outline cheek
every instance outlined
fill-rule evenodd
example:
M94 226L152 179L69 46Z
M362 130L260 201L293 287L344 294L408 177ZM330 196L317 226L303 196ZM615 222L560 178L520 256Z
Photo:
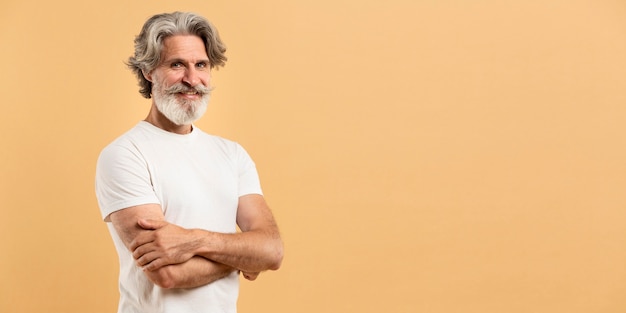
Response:
M167 86L172 86L176 84L182 83L182 80L183 76L181 75L168 75L165 79L164 81Z
M210 85L211 79L211 74L209 73L205 73L207 74L203 74L200 76L201 82L202 80L203 85L208 87Z
M176 84L181 83L183 76L178 73L174 72L167 72L163 73L157 77L154 78L159 80L161 84L164 88L168 88Z

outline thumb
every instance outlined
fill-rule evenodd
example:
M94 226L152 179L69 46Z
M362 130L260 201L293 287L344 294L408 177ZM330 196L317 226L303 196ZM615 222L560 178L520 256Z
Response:
M260 273L261 272L242 272L245 279L252 281L256 280L256 279Z
M158 229L167 225L167 222L163 220L147 219L139 219L138 221L138 225L142 228L146 230L154 230Z

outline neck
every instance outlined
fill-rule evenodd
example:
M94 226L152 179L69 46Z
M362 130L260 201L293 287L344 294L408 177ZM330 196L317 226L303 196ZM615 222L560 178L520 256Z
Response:
M151 108L145 121L150 123L157 127L162 129L166 131L178 134L189 134L192 130L192 124L186 125L177 125L172 122L159 111L156 107L154 103L153 103Z

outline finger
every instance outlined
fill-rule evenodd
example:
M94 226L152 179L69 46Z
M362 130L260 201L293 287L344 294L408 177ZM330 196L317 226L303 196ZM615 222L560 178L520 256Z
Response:
M154 241L152 234L141 234L137 236L136 236L129 246L129 251L134 251L138 248L146 244L150 243Z
M250 281L255 281L259 274L259 272L243 272L243 277Z
M157 270L162 267L168 264L163 260L163 258L159 258L152 261L147 264L143 265L143 267L142 267L144 271L153 271Z
M136 249L132 251L133 258L136 260L143 256L144 255L154 250L155 249L148 244L145 244L135 248Z
M154 252L149 252L151 253L147 253L136 259L136 264L140 267L145 267L145 266L150 264L150 263L154 262L159 259L159 255L158 254Z
M138 221L138 225L142 228L146 230L155 230L165 226L169 223L166 222L161 220L147 219L139 219Z

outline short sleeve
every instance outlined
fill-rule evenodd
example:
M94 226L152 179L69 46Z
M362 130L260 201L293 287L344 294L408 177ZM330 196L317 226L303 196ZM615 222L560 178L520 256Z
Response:
M241 196L249 194L258 194L263 195L258 174L255 163L254 162L247 152L241 145L237 144L237 161L239 174L238 181L238 196Z
M109 215L113 212L133 206L151 203L159 203L151 182L150 173L146 162L139 152L130 145L124 145L114 142L103 150L99 156L96 168L96 178L95 182L96 194L102 217L104 221L109 222Z

